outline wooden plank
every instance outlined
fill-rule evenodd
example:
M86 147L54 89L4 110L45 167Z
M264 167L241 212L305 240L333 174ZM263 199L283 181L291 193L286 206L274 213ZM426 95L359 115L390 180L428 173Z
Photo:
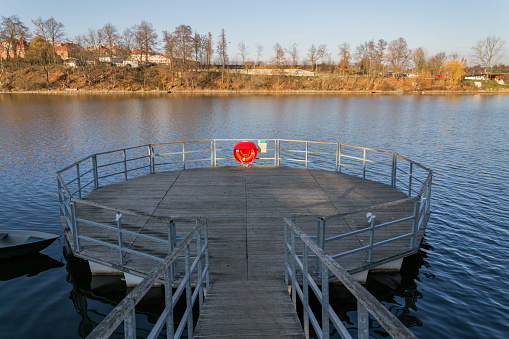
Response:
M291 299L287 292L284 282L268 281L262 279L254 281L222 281L214 283L207 294L206 302L200 314L199 320L195 331L194 338L230 338L255 338L259 337L270 338L304 338L302 327L295 313Z

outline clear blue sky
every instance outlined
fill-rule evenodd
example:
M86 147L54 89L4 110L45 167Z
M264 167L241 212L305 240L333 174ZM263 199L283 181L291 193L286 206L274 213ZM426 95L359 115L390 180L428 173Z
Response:
M160 36L163 30L173 31L175 27L182 24L189 25L200 34L212 33L216 39L223 27L229 42L228 53L231 59L238 58L238 42L244 41L252 60L257 53L256 44L264 46L264 58L268 60L273 54L273 46L278 43L287 48L294 43L299 45L300 59L304 58L310 45L327 44L329 53L337 60L338 45L347 41L354 51L355 46L373 39L383 39L389 42L400 37L405 38L410 48L425 47L431 55L444 50L447 54L455 52L471 61L471 48L478 40L494 35L506 40L506 50L502 62L509 65L509 0L430 0L424 1L380 0L290 1L272 0L234 1L226 0L164 1L122 0L118 1L102 0L69 1L57 0L0 0L0 16L16 15L32 29L31 20L39 17L46 19L53 17L64 24L66 33L70 39L87 32L89 28L99 29L107 23L112 23L121 32L126 28L145 20L152 24Z

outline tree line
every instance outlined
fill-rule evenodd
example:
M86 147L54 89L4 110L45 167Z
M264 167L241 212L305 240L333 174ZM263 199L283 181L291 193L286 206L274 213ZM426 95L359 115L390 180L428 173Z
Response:
M198 65L209 67L214 64L224 67L232 63L243 65L260 65L264 46L256 44L256 53L250 55L244 42L240 41L237 46L237 51L229 55L229 43L223 28L214 43L212 33L200 34L187 25L179 25L172 31L163 31L161 40L152 24L145 20L120 32L113 24L109 23L98 29L90 28L87 32L69 40L82 48L75 52L76 56L86 59L92 59L100 53L127 59L133 50L137 50L147 61L150 54L160 52L166 56L170 64L184 69ZM405 39L401 37L391 41L373 39L351 48L350 44L346 42L339 45L337 55L339 60L336 64L333 60L333 53L326 44L317 45L312 44L301 57L298 45L294 43L286 48L277 43L273 47L270 59L263 62L281 67L307 65L317 72L321 65L329 67L333 64L338 71L345 73L354 71L362 74L371 75L383 74L387 71L399 72L403 70L426 71L437 73L445 61L458 59L457 53L440 52L430 56L424 47L410 49ZM40 46L32 46L41 49L42 41L50 43L45 48L54 48L56 42L66 39L65 25L53 18L45 19L39 18L30 20L35 28L32 30L14 14L9 17L2 17L0 24L0 40L8 58L19 54L19 41L34 40ZM490 68L498 62L503 55L505 43L500 37L491 36L477 42L472 48L473 61L481 66ZM57 61L54 52L49 61ZM103 46L104 50L96 47Z
M300 68L319 74L346 76L367 76L372 78L389 76L398 77L404 72L411 72L429 78L441 73L446 74L453 83L457 84L462 81L466 60L460 59L457 53L440 52L432 55L423 47L411 49L403 37L390 41L382 39L373 39L353 47L347 41L340 44L336 53L325 44L312 44L303 52L295 42L286 48L277 42L273 47L268 59L263 60L264 46L256 43L256 50L252 53L243 41L238 42L236 49L229 42L223 28L216 37L210 32L200 34L188 25L180 25L171 30L164 30L161 37L151 23L143 21L120 32L111 22L98 29L91 28L86 32L71 39L67 38L64 24L53 18L45 19L39 18L31 20L34 28L30 29L16 15L2 18L0 22L0 51L3 57L0 61L0 79L5 70L5 59L25 65L30 64L40 66L47 87L51 83L49 66L62 64L56 49L65 41L69 56L81 60L84 67L80 71L86 83L92 85L107 76L100 73L107 70L97 67L99 58L128 60L134 56L148 64L154 54L158 53L164 58L165 72L142 70L143 74L136 76L145 86L153 75L163 73L170 86L195 84L199 82L213 84L216 80L216 74L203 75L205 70L218 72L221 85L231 82L231 68L271 68L275 69ZM491 36L477 42L472 48L473 61L490 71L503 55L505 43L501 38ZM109 72L114 84L127 75L117 70ZM280 72L274 87L281 86ZM66 71L67 83L72 75L70 71Z

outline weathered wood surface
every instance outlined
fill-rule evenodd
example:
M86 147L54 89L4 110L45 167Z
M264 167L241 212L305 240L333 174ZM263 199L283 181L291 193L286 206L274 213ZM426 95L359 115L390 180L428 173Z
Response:
M93 202L123 209L130 209L158 216L201 216L209 219L210 231L210 248L212 275L233 275L237 278L242 271L246 279L254 276L278 278L282 276L282 218L291 214L306 213L324 215L345 212L404 198L402 193L386 185L334 172L281 167L218 167L159 173L103 187L90 193L85 199ZM125 229L167 239L167 224L140 217L122 215L122 224ZM363 213L330 221L327 225L327 236L343 233L369 225ZM92 206L78 204L78 216L87 219L115 226L115 212L101 210ZM168 252L164 245L125 235L122 240L132 248L143 248L146 252L163 258ZM326 245L326 251L332 253L357 247L369 241L369 233L364 233L356 237L347 238L339 244ZM93 257L97 254L104 260L118 262L118 254L101 246L91 246L84 241L83 253ZM116 233L81 224L82 234L114 243L118 242ZM400 252L409 244L409 238L378 248L374 253L380 258ZM409 212L414 207L410 203L403 206L396 206L377 213L377 221L382 222L398 216L403 210ZM146 274L155 262L127 255L127 265ZM314 217L298 218L297 223L310 235L316 234L316 221ZM349 271L365 264L365 255L358 255L360 262L356 262L350 257L340 262ZM187 233L195 224L191 221L187 222L177 221L177 230L180 235ZM384 236L392 235L393 231L387 230ZM410 223L401 226L409 230Z
M304 338L302 327L297 316L283 280L278 281L263 280L246 280L216 281L208 293L195 331L194 338Z
M335 172L284 167L247 167L238 166L191 169L153 174L100 188L90 193L85 200L117 208L130 209L157 216L167 217L201 216L209 220L209 244L211 285L204 312L198 324L197 336L210 336L207 328L222 329L231 328L234 337L242 337L241 327L245 329L247 337L256 334L266 337L283 337L281 326L283 319L267 311L274 308L268 301L272 298L281 304L282 316L290 312L283 304L291 302L289 297L280 291L283 278L283 217L295 214L330 215L364 208L405 198L404 194L387 185ZM123 215L122 226L130 230L167 239L167 224L141 217ZM328 221L327 236L339 234L369 226L363 213ZM95 207L78 204L78 216L84 219L115 225L115 211L102 211ZM134 237L124 236L125 244L163 258L169 251L162 245ZM83 242L83 254L114 263L119 262L119 255L110 249ZM324 251L332 253L358 247L369 242L369 232L355 237L350 237L337 244L327 244ZM375 249L375 259L388 258L395 254L408 250L410 238ZM127 267L138 272L147 273L154 267L155 261L126 255ZM398 217L413 210L413 203L392 207L378 213L381 222ZM366 265L366 252L338 260L347 271L358 270ZM117 234L92 227L84 226L81 234L115 243L117 239ZM316 217L297 218L297 223L309 236L316 235ZM193 228L195 223L177 221L177 233L182 236ZM223 313L229 308L239 316L231 318ZM238 326L236 321L245 318L248 323L244 326ZM258 309L248 309L256 300L260 301ZM410 232L411 222L400 225ZM292 337L297 335L290 329L287 336ZM212 319L212 323L203 324L203 319ZM253 300L240 305L248 296ZM223 330L212 335L229 334ZM226 303L226 299L231 300L230 307ZM384 237L394 233L389 230ZM278 291L269 295L270 290Z

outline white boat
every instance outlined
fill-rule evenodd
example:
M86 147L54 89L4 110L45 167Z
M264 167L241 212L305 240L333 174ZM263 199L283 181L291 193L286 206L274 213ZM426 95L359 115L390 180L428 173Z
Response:
M55 240L60 237L59 235L37 231L25 230L0 230L0 259L12 257L32 253L37 252L47 247Z

